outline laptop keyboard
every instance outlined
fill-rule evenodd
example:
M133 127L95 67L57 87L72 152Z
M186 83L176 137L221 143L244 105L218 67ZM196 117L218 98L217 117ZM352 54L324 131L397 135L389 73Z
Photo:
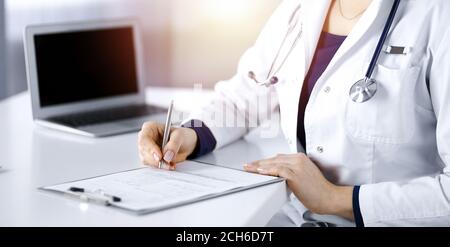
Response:
M79 127L110 122L146 116L160 113L164 113L168 110L154 106L146 105L135 105L131 106L94 111L83 113L73 114L65 116L57 117L48 120L54 122L74 127Z

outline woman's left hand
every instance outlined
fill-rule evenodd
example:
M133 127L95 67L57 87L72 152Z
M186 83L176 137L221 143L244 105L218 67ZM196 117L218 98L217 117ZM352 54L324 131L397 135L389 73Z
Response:
M257 173L264 175L276 176L285 178L289 187L296 196L303 204L306 207L314 213L340 216L348 219L353 220L353 216L352 195L353 187L336 186L327 180L317 166L312 161L309 157L302 153L289 155L279 155L270 159L253 162L245 165L245 171Z

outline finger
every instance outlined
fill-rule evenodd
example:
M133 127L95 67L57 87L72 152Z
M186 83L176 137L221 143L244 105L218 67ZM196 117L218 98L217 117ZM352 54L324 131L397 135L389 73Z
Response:
M275 164L281 163L285 163L288 161L289 157L289 155L284 155L280 154L276 156L268 159L267 159L255 161L244 165L244 169L247 171L252 172L257 172L257 168L261 167L262 166L271 166Z
M141 131L143 133L148 137L153 140L161 141L163 133L163 127L160 123L152 122L147 122L143 124Z
M289 164L286 164L282 163L284 164L279 164L269 167L261 167L257 169L258 173L262 175L274 176L278 177L282 177L286 179L290 179L293 177L294 173Z
M258 167L264 165L270 165L274 164L278 162L278 158L276 157L271 158L262 160L254 161L247 164L245 165L250 168Z
M139 145L139 152L143 154L144 155L150 155L150 157L156 161L162 160L161 159L161 152L159 146L151 143L150 143L143 145Z
M158 163L161 159L162 155L159 146L157 146L154 142L148 141L145 144L141 145L139 145L139 151L142 156L144 161L148 163Z
M147 165L143 156L139 150L139 158L142 164Z
M175 129L171 134L168 142L164 148L164 154L163 158L166 162L170 163L175 160L176 157L181 146L183 140L182 137L182 132L179 130Z
M258 167L258 166L251 164L253 163L249 163L244 165L244 170L248 172L254 173L258 173L257 169Z
M168 170L173 171L175 171L180 163L181 162L186 160L186 158L181 157L180 159L178 154L175 159L173 160L175 161L170 162L168 169Z
M168 170L170 171L174 171L175 169L172 164L170 164L162 160L161 163L161 165L160 169Z
M169 165L168 170L173 171L175 171L177 166L178 165L174 162L171 162Z
M297 163L293 162L290 162L292 161L288 159L287 161L277 161L277 163L269 164L264 164L260 165L256 168L257 172L261 174L268 173L271 175L274 176L279 176L277 175L272 175L273 173L274 172L278 172L280 171L273 171L273 169L277 169L281 167L284 168L286 168L293 172L294 172L297 170L298 170L295 164Z
M161 162L161 169L167 170L170 171L175 171L176 169L176 164L172 162L169 163L163 160Z
M276 162L274 158L271 159L255 161L250 163L245 164L244 166L244 170L248 172L257 173L259 173L258 170L260 167L264 165L267 166L275 164Z
M144 163L144 164L151 165L156 165L161 160L162 156L162 154L160 148L156 143L154 139L149 134L148 136L147 132L141 131L139 134L138 140L139 144L138 145L140 154Z
M143 156L141 155L143 162L144 165L150 166L154 168L157 168L167 170L175 170L175 168L173 165L169 164L163 160L157 161L154 159L152 159L148 156Z
M144 165L155 167L158 167L159 165L158 157L155 155L157 154L153 154L145 150L140 150L139 153L141 160Z

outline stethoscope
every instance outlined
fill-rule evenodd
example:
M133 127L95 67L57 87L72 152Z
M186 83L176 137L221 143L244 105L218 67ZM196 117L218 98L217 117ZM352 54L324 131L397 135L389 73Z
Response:
M368 69L364 78L358 81L350 88L349 95L352 100L357 103L363 103L368 101L374 97L378 89L377 82L372 76L383 48L397 12L401 0L395 0L384 28L379 40ZM290 48L286 56L281 62L277 68L275 69L278 60L288 38L295 29L300 18L301 4L294 11L290 19L287 32L275 56L268 74L266 80L260 81L256 78L256 74L251 70L248 74L249 78L259 85L269 87L278 83L279 81L277 74L281 70L302 36L303 32L303 24L300 24L301 26L297 36Z

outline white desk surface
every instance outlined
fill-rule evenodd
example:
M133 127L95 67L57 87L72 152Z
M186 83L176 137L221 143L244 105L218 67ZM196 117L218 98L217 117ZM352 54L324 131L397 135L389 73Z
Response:
M86 138L54 131L37 126L32 122L30 101L28 93L23 93L0 102L0 166L4 166L0 173L0 226L264 226L288 199L285 183L279 183L258 188L143 216L138 216L107 207L85 204L37 189L38 187L117 172L140 167L137 151L137 133L99 139ZM277 153L287 152L288 148L281 137L270 140L260 140L251 134L245 139L207 156L201 158L202 161L211 162L222 165L230 165L240 168L244 162L271 156ZM182 89L148 88L148 102L167 107L171 98L175 99L175 107L179 110L187 110L193 107L191 90ZM206 100L211 96L211 92L203 92L199 98Z

